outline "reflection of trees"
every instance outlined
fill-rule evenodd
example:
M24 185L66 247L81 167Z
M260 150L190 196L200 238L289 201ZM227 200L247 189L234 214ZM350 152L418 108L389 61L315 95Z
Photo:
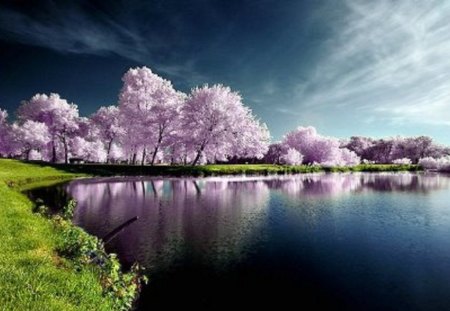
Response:
M187 254L200 261L207 260L219 265L245 257L254 242L261 241L263 229L272 192L276 192L283 197L289 198L291 203L302 202L302 209L311 215L310 220L321 213L331 213L330 209L320 208L323 204L317 198L338 196L344 194L374 191L396 191L425 193L449 187L450 178L442 175L405 173L345 173L341 174L307 174L291 176L261 177L241 177L207 178L125 179L97 179L74 181L67 186L68 192L79 202L74 219L90 232L101 237L130 217L139 216L139 220L127 228L112 241L110 246L112 250L119 252L125 261L132 262L137 259L147 266L151 265L163 269L170 265L176 264L177 260Z
M126 261L133 262L137 257L141 262L160 267L169 264L185 253L195 254L206 260L214 259L214 264L224 264L232 259L237 260L245 255L249 248L248 242L252 241L265 217L265 212L268 204L269 190L265 182L256 180L243 182L224 179L217 180L197 179L182 179L112 180L108 182L98 180L74 182L69 185L68 191L79 202L75 217L75 221L94 234L102 236L125 220L137 215L140 219L124 231L113 242L112 248L121 253Z
M286 177L266 181L269 188L279 190L284 194L291 197L309 197L334 196L352 192L371 191L396 191L417 192L426 193L430 191L446 188L450 185L450 179L446 176L434 174L399 173L342 173L338 174L309 174Z
M383 173L385 174L365 174L362 181L364 184L364 188L371 189L377 191L395 191L416 192L427 193L436 190L443 189L449 186L449 180L446 176L435 174L417 174L411 173L389 174Z
M70 197L66 191L66 186L65 188L66 182L48 187L43 187L25 191L24 193L34 202L38 200L43 200L44 204L49 208L51 213L56 213L61 211L62 206L66 204L70 199Z
M359 181L349 174L307 174L303 175L290 176L292 178L282 178L275 180L270 180L266 181L271 189L276 189L281 190L282 193L291 196L325 196L341 194L341 193L357 189L359 185Z

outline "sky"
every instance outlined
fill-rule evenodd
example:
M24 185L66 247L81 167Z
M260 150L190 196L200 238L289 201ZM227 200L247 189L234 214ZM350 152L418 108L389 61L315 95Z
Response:
M101 106L117 104L122 75L131 67L146 66L173 83L176 89L186 92L197 85L223 83L243 95L244 102L269 127L274 141L299 126L315 126L321 134L343 138L358 135L377 137L428 135L440 143L450 145L450 1L418 1L408 0L386 1L335 0L281 1L270 0L234 1L193 0L189 1L52 1L2 0L0 7L0 106L12 115L22 100L27 100L37 93L55 92L78 105L82 115L88 116Z

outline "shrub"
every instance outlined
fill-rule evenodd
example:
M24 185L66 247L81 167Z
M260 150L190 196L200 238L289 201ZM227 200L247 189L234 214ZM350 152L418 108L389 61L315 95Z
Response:
M130 310L141 289L142 284L147 282L147 278L143 274L144 269L135 263L127 274L122 271L120 263L115 254L110 254L106 253L103 242L98 238L87 233L81 228L74 225L70 220L73 216L77 201L71 200L63 209L62 215L57 215L52 218L56 227L60 232L60 240L57 251L60 256L70 259L79 271L88 267L92 267L98 272L104 295L110 297L114 302L115 310Z
M299 165L302 163L303 159L303 158L302 154L295 149L293 148L289 148L286 152L286 153L281 156L281 160L283 164L292 165Z
M77 204L75 200L71 199L63 208L63 212L62 213L63 217L67 220L71 220L73 218L75 209Z
M435 158L431 157L424 157L426 158L421 158L418 163L419 165L425 169L437 169L438 167L438 162Z
M393 160L392 162L393 164L402 165L411 165L412 163L411 159L407 158L401 158L399 159Z
M450 156L444 156L446 157L436 158L428 157L420 159L419 161L419 165L423 167L425 169L435 169L441 172L450 172Z

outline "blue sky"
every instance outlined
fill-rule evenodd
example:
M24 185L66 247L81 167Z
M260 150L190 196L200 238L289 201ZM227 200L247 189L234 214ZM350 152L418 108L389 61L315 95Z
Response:
M56 92L79 105L82 115L90 114L100 106L116 103L123 73L130 67L146 65L173 82L176 88L188 92L191 87L207 83L223 83L241 92L245 102L268 125L274 139L279 139L287 131L301 125L314 125L322 134L343 137L358 135L379 137L401 135L429 135L442 143L450 145L450 1L273 1L269 0L251 1L69 1L58 3L51 1L15 1L0 3L0 107L14 111L21 101L39 92Z

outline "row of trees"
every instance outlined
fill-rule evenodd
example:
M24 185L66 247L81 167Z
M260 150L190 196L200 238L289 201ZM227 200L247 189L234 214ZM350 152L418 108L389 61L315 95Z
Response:
M28 101L24 101L18 109L16 122L8 124L6 111L0 110L0 153L4 156L22 157L26 159L41 159L47 161L67 163L70 157L79 157L92 162L126 161L130 163L153 164L158 162L192 164L221 161L226 161L231 158L262 158L266 152L270 141L270 135L266 125L256 119L251 110L243 104L241 96L227 87L220 85L196 87L187 95L175 90L170 82L153 73L149 68L143 67L129 70L123 77L123 86L120 93L118 106L101 107L98 111L88 118L80 116L76 105L68 102L57 94L37 94Z
M377 140L365 137L352 137L345 141L320 135L313 127L300 127L286 134L282 141L270 145L270 135L266 125L257 119L249 108L243 104L241 96L228 87L220 85L197 87L188 95L174 89L171 82L160 77L145 67L130 69L122 78L123 86L120 92L118 105L101 108L88 118L80 116L77 105L70 103L56 94L38 94L21 104L16 113L16 121L9 124L7 112L0 109L0 155L4 156L66 163L74 156L92 162L121 162L147 164L163 163L174 164L191 164L225 162L243 162L251 160L267 163L286 164L316 163L330 166L357 165L361 160L379 163L389 163L407 160L416 163L423 157L441 157L450 153L448 149L435 144L430 137L397 138Z
M281 142L271 144L267 153L264 158L264 162L269 163L293 163L296 156L293 151L297 151L302 157L296 162L311 163L318 163L324 165L334 166L345 165L354 165L362 162L369 163L417 164L422 158L430 158L439 159L450 155L450 148L434 143L432 138L426 136L410 137L396 137L385 139L375 139L368 137L354 136L349 139L339 140L332 137L327 137L319 135L313 127L300 127L295 130L287 134Z

